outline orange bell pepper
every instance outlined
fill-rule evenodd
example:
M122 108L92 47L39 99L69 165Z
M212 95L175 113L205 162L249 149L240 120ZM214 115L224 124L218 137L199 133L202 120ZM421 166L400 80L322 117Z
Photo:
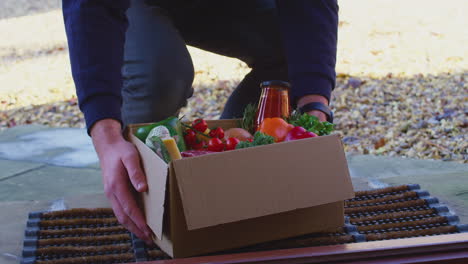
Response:
M277 117L273 117L275 118L265 118L260 125L258 131L265 134L269 135L275 138L275 142L280 142L284 141L286 137L289 132L294 126L290 124L288 124L284 119Z

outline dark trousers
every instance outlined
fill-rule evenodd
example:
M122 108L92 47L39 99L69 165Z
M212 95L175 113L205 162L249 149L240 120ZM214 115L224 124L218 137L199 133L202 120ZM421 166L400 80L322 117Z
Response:
M288 80L286 63L280 34L279 23L274 0L202 1L172 0L168 1L132 0L130 8L127 12L129 26L126 36L123 72L124 82L122 92L123 98L122 113L125 124L157 121L178 113L179 109L185 105L187 100L193 93L192 83L194 76L194 68L186 44L225 56L237 58L245 62L252 69L245 77L230 96L220 117L224 119L241 117L245 106L249 103L257 103L260 93L259 82L275 79Z

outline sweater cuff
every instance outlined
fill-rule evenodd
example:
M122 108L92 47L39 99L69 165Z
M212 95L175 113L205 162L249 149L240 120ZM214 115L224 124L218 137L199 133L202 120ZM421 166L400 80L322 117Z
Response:
M80 105L80 107L84 115L88 134L89 135L94 124L98 121L105 119L113 119L123 124L121 114L121 104L120 99L114 96L110 95L98 95L90 98Z
M318 74L308 74L304 75L291 79L291 84L292 82L291 97L294 109L295 108L298 100L302 97L306 95L320 95L326 97L329 102L330 102L331 93L333 89L333 84L331 80Z

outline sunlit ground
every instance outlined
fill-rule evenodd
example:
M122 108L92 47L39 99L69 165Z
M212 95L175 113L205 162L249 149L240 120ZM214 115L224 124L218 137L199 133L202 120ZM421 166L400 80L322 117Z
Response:
M467 125L466 117L467 105L468 37L467 0L440 1L436 0L359 0L347 1L341 0L340 5L340 20L337 71L339 77L332 105L336 112L338 132L344 136L346 149L352 152L467 161ZM82 116L77 109L74 97L75 92L71 76L61 10L46 13L0 20L0 129L16 125L29 123L56 126L83 126ZM196 71L195 95L183 112L189 118L198 117L217 118L230 91L249 69L238 60L215 55L190 47Z

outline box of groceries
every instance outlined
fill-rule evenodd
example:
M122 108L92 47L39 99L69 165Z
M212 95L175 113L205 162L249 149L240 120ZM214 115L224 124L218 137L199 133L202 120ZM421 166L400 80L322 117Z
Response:
M352 198L354 194L343 146L340 137L332 133L333 124L319 121L316 117L295 112L284 116L259 115L262 107L249 105L245 110L243 119L207 120L199 119L183 122L176 117L149 124L132 124L127 127L126 136L138 149L148 184L148 191L140 196L147 223L155 235L154 241L164 252L175 258L199 255L312 233L335 229L344 225L344 200Z

